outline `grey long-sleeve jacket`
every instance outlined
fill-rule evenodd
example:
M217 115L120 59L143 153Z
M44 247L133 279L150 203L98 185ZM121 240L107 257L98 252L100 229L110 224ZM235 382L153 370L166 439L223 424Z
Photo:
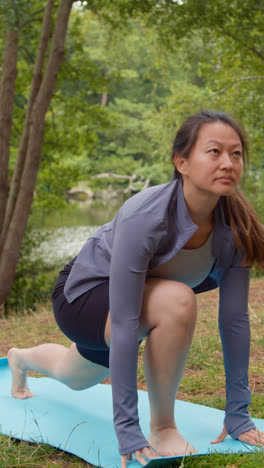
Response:
M145 279L148 270L171 259L185 244L198 229L191 219L184 199L181 179L147 189L127 200L112 221L99 228L95 234L87 240L77 257L65 286L65 295L69 303L86 291L110 278L111 345L110 350L110 369L112 384L115 429L119 442L120 454L126 454L149 445L140 428L137 407L137 370L139 317L141 310ZM220 287L219 326L223 349L226 378L226 409L225 422L228 433L234 438L255 427L246 408L250 402L250 391L248 385L248 371L250 338L248 308L249 269L240 266L241 258L235 246L232 231L226 223L221 197L214 212L213 253L215 261L210 274L201 284L193 289L197 293Z

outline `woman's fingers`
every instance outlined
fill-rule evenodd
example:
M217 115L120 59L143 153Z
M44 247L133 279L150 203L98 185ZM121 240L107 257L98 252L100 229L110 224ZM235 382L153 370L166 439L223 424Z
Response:
M224 425L222 432L221 433L215 440L211 441L211 444L216 444L224 441L228 434L226 429Z
M144 465L147 463L148 459L157 458L158 456L154 450L150 447L144 447L143 449L139 450L134 453L137 460L143 465ZM143 456L144 454L144 458Z
M257 446L261 446L264 445L264 432L261 431L257 429L253 429L251 430L241 434L240 435L238 438L240 441L253 445Z
M135 451L134 453L135 457L139 463L144 466L147 463L148 459L154 458L158 457L157 453L150 447L144 447L143 449ZM127 461L132 459L132 453L129 453L129 454L121 456L121 468L127 468Z
M264 432L261 431L257 429L253 429L251 430L241 434L238 436L238 440L242 441L242 442L257 446L261 446L264 445ZM226 437L228 434L226 430L225 425L221 433L215 440L211 441L212 444L216 444L224 441Z
M127 463L128 455L121 455L121 468L126 468Z
M127 466L127 460L130 458L127 458L131 455L129 454L127 455L122 455L121 458L121 468L126 468Z
M150 447L146 447L141 450L141 451L146 458L150 459L154 458L158 458L159 457L157 453Z
M142 452L144 450L138 450L134 452L135 457L139 463L140 463L144 466L147 462L146 458L143 457Z

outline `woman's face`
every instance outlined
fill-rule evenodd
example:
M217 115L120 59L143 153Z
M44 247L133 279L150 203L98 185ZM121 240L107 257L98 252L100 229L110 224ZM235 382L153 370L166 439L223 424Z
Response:
M231 126L218 121L213 123L204 124L200 129L197 140L190 154L188 159L176 154L174 160L175 164L183 179L185 188L192 191L197 192L197 191L218 196L230 195L239 182L243 167L242 143L239 136Z

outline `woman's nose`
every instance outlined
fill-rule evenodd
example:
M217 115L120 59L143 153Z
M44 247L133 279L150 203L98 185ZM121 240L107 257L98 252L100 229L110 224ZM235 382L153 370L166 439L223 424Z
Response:
M221 166L224 168L228 169L232 169L233 165L232 159L231 159L230 155L226 152L224 152L221 157Z

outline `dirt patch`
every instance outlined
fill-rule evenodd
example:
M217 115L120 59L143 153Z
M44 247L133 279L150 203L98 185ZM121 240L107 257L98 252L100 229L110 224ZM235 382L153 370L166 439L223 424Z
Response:
M10 348L10 344L6 342L2 342L0 345L0 355L2 356L6 356L8 351Z
M249 377L249 386L251 390L252 394L255 393L257 393L264 392L264 377L262 377L257 374L250 374Z
M251 307L260 307L264 305L264 279L262 278L260 279L254 279L251 281L249 295L249 302Z
M264 361L264 350L260 349L259 349L253 348L255 349L251 349L250 356L250 362L253 363L259 363L257 362L263 363Z

